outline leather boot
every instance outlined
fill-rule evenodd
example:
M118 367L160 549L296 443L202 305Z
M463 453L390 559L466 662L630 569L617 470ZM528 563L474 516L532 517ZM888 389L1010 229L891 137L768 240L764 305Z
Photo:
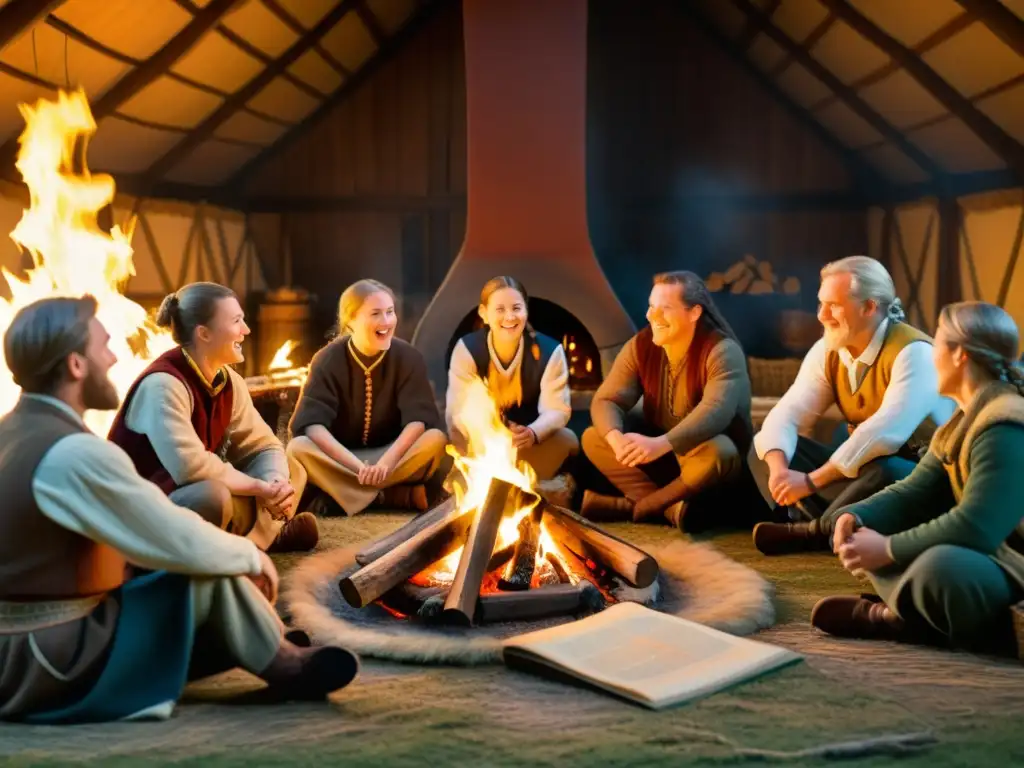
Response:
M267 667L259 674L276 696L283 700L317 700L325 698L328 694L346 686L354 679L358 671L358 658L351 652L343 648L332 646L309 648L299 647L283 638L278 653Z
M377 506L395 509L422 511L427 510L427 495L425 485L421 483L412 485L399 485L385 488L380 491L376 502Z
M646 522L654 518L662 518L668 508L691 497L694 493L694 489L684 483L681 477L677 477L672 482L640 499L634 506L633 522ZM677 527L680 523L682 506L677 511Z
M315 548L319 539L319 534L317 520L313 513L306 511L296 515L283 526L276 539L268 549L268 553L281 553L309 551Z
M616 497L585 490L582 499L580 513L586 519L595 522L623 522L632 520L634 504L630 499L623 497Z
M753 543L760 552L766 555L776 555L816 551L828 551L830 544L828 535L822 531L816 521L811 523L777 523L763 522L756 525L753 530Z
M838 596L823 598L812 608L811 625L833 636L849 638L901 641L912 641L904 622L876 595L864 594L860 596Z

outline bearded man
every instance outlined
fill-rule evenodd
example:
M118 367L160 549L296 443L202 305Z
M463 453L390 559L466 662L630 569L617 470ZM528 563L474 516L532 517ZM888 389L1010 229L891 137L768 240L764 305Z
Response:
M120 399L107 374L116 361L92 297L42 299L18 311L4 337L5 362L23 393L13 410L0 420L0 484L5 500L0 509L0 720L58 723L169 717L188 680L240 666L262 678L281 699L317 699L347 684L356 675L357 659L344 648L311 648L303 632L286 634L271 601L276 598L278 578L273 562L250 540L226 532L172 502L156 484L140 477L126 452L89 431L82 418L88 409L114 410ZM128 580L128 564L154 571Z
M763 522L753 529L754 544L764 555L829 549L836 512L909 475L930 432L953 415L953 402L939 396L930 337L907 323L891 277L882 264L866 256L851 256L826 265L821 271L818 317L825 333L806 355L794 384L768 414L748 456L751 472L766 502L773 508L788 507L784 515L795 522ZM848 425L838 444L826 445L804 436L833 404Z

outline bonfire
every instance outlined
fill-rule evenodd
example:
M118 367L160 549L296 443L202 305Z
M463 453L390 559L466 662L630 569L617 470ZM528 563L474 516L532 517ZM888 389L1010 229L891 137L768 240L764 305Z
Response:
M461 421L469 439L465 457L448 448L455 460L454 495L394 533L375 542L356 555L357 568L343 577L339 585L346 602L358 608L377 602L394 615L462 625L592 612L615 600L613 590L620 582L645 589L657 579L656 560L636 547L605 532L569 510L545 499L531 467L518 459L512 438L482 380L469 387Z
M109 375L123 398L132 382L155 357L174 346L169 333L156 326L143 307L127 298L122 291L135 272L131 245L134 218L106 233L98 224L98 213L113 201L116 187L111 175L91 175L85 159L87 144L97 127L83 91L59 92L57 101L39 100L34 106L18 105L27 125L21 136L16 166L29 190L30 204L10 236L21 249L31 255L32 266L22 278L3 268L2 273L11 299L0 299L0 334L5 333L18 309L44 297L93 295L98 300L98 317L111 335L110 347L119 359ZM0 361L0 415L13 409L20 392L5 364ZM105 435L114 417L113 412L88 412L86 422L93 431Z

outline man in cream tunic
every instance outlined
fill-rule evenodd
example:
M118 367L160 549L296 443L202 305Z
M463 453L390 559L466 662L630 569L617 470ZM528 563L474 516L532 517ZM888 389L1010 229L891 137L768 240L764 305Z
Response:
M267 597L276 598L277 574L271 560L250 541L224 532L174 503L155 485L139 477L125 451L88 431L82 417L88 408L114 409L119 397L106 375L115 361L92 297L41 300L19 311L4 338L6 362L23 394L12 412L0 420L0 484L6 500L0 511L0 718L46 723L94 721L169 716L188 678L240 666L259 676L285 698L320 698L353 679L356 659L342 648L301 648L284 638L282 624ZM125 582L128 562L156 572Z

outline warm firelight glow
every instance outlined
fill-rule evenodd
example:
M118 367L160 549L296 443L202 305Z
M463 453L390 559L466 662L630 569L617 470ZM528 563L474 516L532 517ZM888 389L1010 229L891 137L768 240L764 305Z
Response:
M154 358L174 345L169 334L155 325L144 308L123 295L122 290L135 273L131 243L134 220L127 222L124 229L115 225L109 234L98 227L97 214L114 199L115 183L111 175L91 175L85 161L86 143L97 127L83 91L60 92L56 101L40 100L34 105L18 105L26 123L16 164L30 192L30 206L10 236L22 248L31 254L33 266L22 279L2 269L12 299L0 299L0 334L5 333L19 308L45 297L94 295L99 303L99 318L111 335L110 345L119 360L109 374L122 397L136 377ZM20 392L5 364L0 360L0 413L7 413L15 405ZM87 417L88 427L105 436L113 417L113 412L90 412Z

